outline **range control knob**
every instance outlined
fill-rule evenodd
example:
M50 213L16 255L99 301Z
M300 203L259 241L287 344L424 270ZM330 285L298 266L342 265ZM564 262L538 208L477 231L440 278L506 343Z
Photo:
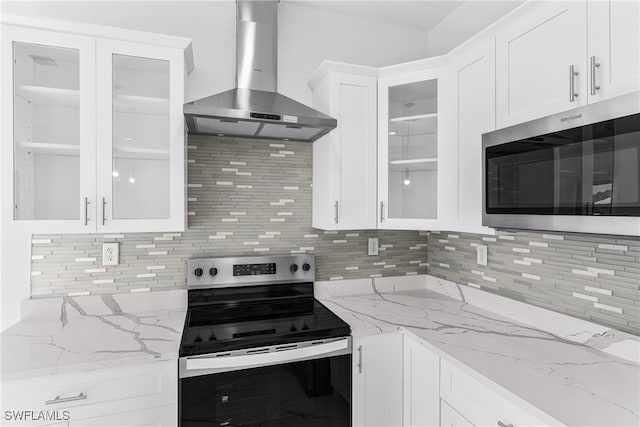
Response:
M218 269L214 267L211 267L209 270L209 275L214 276L216 276L218 273Z
M195 276L197 277L201 277L203 274L203 269L201 268L196 268L194 271Z
M292 264L290 267L290 271L293 273L297 272L298 268L298 265L296 264Z
M305 262L302 267L305 272L309 271L311 267L310 266L309 264Z

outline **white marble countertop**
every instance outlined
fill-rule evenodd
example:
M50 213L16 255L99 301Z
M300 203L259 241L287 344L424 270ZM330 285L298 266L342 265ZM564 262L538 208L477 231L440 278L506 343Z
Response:
M355 284L350 293L345 283L325 282L326 286L316 286L316 297L350 325L354 336L368 335L403 330L443 357L454 362L502 394L513 397L511 393L563 424L570 426L587 426L640 425L640 366L632 361L619 358L584 344L508 318L491 311L464 302L464 296L456 299L428 290L426 285L414 280L408 289L393 285L394 280L368 279ZM638 344L632 336L625 339Z
M25 301L23 305L23 320L3 331L0 336L1 358L1 379L6 380L96 369L155 360L177 360L186 310L186 291L166 291L140 294L125 294L56 298Z

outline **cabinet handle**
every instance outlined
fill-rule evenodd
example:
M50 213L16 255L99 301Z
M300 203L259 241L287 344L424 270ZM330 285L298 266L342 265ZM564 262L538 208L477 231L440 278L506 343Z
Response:
M87 395L81 392L80 395L63 398L59 397L61 396L56 396L56 398L52 400L49 400L45 401L45 405L57 404L87 399Z
M358 364L357 362L358 371L361 375L362 373L362 367L363 369L362 362L362 355L363 351L362 346L358 346L357 350L358 350L359 355L358 356Z
M579 75L579 71L575 71L575 67L574 65L570 65L569 69L570 73L570 96L569 98L570 102L574 102L575 98L579 96L579 94L575 92L575 76Z
M591 79L591 95L596 95L596 91L600 89L600 85L597 85L596 78L596 68L600 68L600 63L596 62L596 57L591 55L590 59Z
M89 202L87 197L84 197L84 225L87 226L89 218L88 217L88 206L90 202Z
M510 424L506 424L500 421L497 422L497 423L499 427L514 427L513 424L509 423Z
M335 217L334 219L336 224L338 224L339 221L338 216L338 210L339 202L337 201L336 200L334 205L335 213Z
M102 201L102 223L103 227L105 225L106 217L106 200L103 196Z
M380 204L380 222L383 222L384 220L384 201L381 201Z

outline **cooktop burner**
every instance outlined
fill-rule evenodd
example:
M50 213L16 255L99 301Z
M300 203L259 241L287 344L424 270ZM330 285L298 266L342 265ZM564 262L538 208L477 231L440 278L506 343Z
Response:
M347 336L351 333L348 325L313 297L313 258L308 256L298 260L290 256L259 258L232 258L197 260L191 260L188 299L188 309L180 349L180 357L225 352L235 350ZM203 279L204 272L215 269L217 274ZM307 266L300 270L292 268L296 263Z

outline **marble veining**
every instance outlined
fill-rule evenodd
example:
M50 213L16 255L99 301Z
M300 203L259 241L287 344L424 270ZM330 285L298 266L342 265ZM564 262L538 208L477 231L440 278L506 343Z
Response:
M141 304L136 304L148 295L124 294L55 298L42 303L30 302L23 320L2 332L2 379L7 380L36 376L95 369L150 360L164 360L177 359L180 341L186 310L186 292L182 291L157 292L154 297L155 307L147 301ZM140 311L129 309L138 305L142 307Z
M461 286L444 285L449 293L458 292L457 299L426 289L427 278L414 278L409 287L374 281L369 292L356 293L340 288L334 283L318 283L316 296L329 308L350 324L354 335L361 336L401 330L448 360L453 361L499 393L507 396L532 410L532 406L546 415L549 424L559 423L571 426L640 425L640 367L637 361L625 360L589 346L595 342L604 347L620 338L605 331L602 337L588 338L589 333L572 336L562 336L533 325L520 322L469 303L480 298ZM361 291L367 288L366 283L354 283L354 287ZM429 287L440 286L444 284L430 283ZM348 283L342 282L341 287L348 287Z

